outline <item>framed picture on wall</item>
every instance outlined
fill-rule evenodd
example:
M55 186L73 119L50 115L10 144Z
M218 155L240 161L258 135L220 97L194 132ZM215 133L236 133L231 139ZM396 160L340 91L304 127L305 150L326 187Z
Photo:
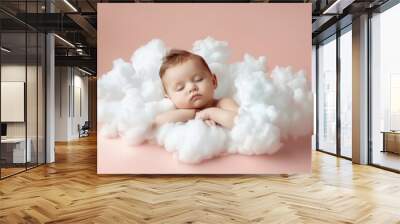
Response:
M24 117L25 109L24 105L25 99L25 82L16 82L2 81L1 84L1 122L24 122Z

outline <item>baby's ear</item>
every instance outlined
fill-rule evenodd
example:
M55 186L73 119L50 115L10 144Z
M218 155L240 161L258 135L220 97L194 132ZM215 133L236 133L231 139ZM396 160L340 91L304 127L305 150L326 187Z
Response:
M215 89L216 87L217 89L218 83L218 81L216 76L213 72L212 75L212 81Z

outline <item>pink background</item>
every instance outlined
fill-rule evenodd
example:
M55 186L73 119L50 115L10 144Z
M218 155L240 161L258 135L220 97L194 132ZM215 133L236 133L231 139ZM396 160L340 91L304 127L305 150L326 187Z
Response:
M302 69L311 77L311 4L268 4L260 3L238 4L154 4L150 3L138 4L118 4L100 3L98 7L98 77L112 69L112 61L120 57L129 62L131 56L136 49L154 38L158 38L164 41L168 47L179 48L191 50L194 41L210 36L218 40L227 41L231 49L231 63L242 59L244 53L248 53L254 56L267 56L267 68L270 72L275 66L291 66L296 71ZM271 156L252 156L232 155L210 160L197 165L190 165L181 163L174 159L172 155L158 146L146 145L134 147L129 146L119 139L108 139L98 136L98 174L145 174L200 173L207 174L212 173L219 174L223 173L234 174L298 173L311 172L311 134L296 140L286 141L284 147L277 153Z

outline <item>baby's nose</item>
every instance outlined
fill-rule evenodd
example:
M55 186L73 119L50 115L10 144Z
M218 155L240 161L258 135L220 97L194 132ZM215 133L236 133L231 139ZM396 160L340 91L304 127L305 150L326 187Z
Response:
M190 90L190 92L197 91L198 89L196 85L194 84L192 84Z

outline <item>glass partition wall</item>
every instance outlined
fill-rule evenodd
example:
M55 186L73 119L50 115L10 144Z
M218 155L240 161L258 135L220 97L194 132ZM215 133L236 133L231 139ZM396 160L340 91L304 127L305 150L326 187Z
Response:
M341 31L340 42L339 57L340 71L340 134L340 153L342 157L352 158L352 38L351 25Z
M337 131L336 126L336 81L337 77L336 70L336 36L332 36L332 37L321 43L318 48L318 93L318 140L317 138L318 144L317 149L331 153L336 155L336 135Z
M371 58L370 105L370 137L372 142L370 152L370 163L377 166L393 170L400 172L400 65L399 61L400 43L400 35L398 27L400 19L400 3L382 12L374 14L371 19Z
M0 64L1 68L0 78L1 84L0 88L1 92L0 105L1 136L0 153L0 177L1 179L37 166L41 164L45 163L45 53L45 34L16 19L13 15L0 10L0 41L1 49ZM39 1L19 1L18 6L21 11L33 13L38 12L39 8Z
M351 160L352 154L352 150L351 146L352 138L352 52L352 38L351 25L350 25L318 44L317 51L317 92L317 149L324 152L346 158Z
M369 17L368 36L369 41L368 96L368 150L368 164L400 173L400 65L399 61L400 43L400 35L398 27L400 19L400 4L395 1L388 1L373 11ZM331 37L317 45L317 93L317 150L332 154L349 159L352 158L352 61L352 30L351 25L336 33L336 37Z
M25 102L26 86L26 38L26 32L5 33L2 31L1 38L2 53L1 58L1 88L1 120L2 132L0 149L1 151L1 178L26 170L26 157L30 158L30 151L26 151L26 120L25 116L26 112ZM31 161L28 159L27 162Z

